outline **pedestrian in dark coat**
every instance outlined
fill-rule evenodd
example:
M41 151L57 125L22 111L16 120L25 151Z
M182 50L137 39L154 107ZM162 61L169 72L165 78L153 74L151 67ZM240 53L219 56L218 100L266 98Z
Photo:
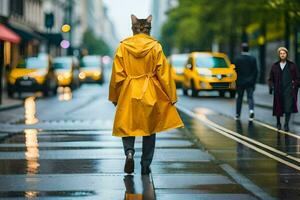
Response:
M234 62L235 66L236 66L237 78L236 84L237 88L236 112L236 120L239 120L241 112L243 96L245 91L247 92L247 98L249 109L249 120L252 121L254 117L254 102L253 95L255 88L256 81L258 72L256 58L250 55L249 50L248 44L243 42L242 47L242 51L241 55L237 56Z
M280 118L285 114L285 119L284 130L289 132L289 122L291 113L298 113L297 105L297 101L298 89L300 85L300 75L296 64L287 59L288 55L288 51L285 47L280 47L277 51L279 56L280 60L274 63L271 68L269 79L270 94L274 93L273 104L273 115L277 117L277 129L280 130L281 126Z

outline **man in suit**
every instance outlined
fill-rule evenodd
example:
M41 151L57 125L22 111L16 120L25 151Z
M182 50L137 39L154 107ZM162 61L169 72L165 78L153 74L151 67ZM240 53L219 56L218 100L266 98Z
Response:
M247 93L247 99L249 107L249 119L251 122L254 118L254 103L253 94L255 89L255 85L257 77L258 72L256 58L250 55L249 51L249 47L247 43L242 43L241 47L242 49L241 55L237 56L237 57L234 62L235 66L236 66L237 78L236 84L237 88L236 112L236 116L235 119L238 120L240 119L243 97L245 90Z

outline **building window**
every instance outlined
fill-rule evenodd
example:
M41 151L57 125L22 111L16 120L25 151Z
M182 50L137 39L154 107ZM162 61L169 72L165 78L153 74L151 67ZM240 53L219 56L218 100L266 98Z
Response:
M24 0L11 0L9 1L10 3L10 15L16 15L23 16L24 10Z

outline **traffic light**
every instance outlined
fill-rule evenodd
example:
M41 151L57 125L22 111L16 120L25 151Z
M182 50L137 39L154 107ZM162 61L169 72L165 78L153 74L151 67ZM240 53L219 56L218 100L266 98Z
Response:
M45 27L48 29L52 29L54 25L54 14L52 13L46 13L45 16Z

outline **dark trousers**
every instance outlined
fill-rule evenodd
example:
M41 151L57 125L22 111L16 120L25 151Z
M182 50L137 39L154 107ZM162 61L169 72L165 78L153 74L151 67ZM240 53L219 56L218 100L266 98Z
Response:
M145 167L150 166L151 162L152 162L154 153L156 137L156 134L152 134L151 136L144 136L143 139L142 150L141 165ZM131 151L134 155L135 151L134 146L135 141L135 137L122 137L122 139L125 155L127 155L128 151Z
M285 113L285 125L288 125L291 117L291 113ZM281 124L280 117L280 116L275 117L277 118L277 124Z
M254 101L253 96L254 90L254 86L250 86L252 87L239 87L237 88L237 92L236 109L236 114L239 115L241 114L242 105L243 97L245 90L247 93L247 100L249 108L249 110L254 110Z

